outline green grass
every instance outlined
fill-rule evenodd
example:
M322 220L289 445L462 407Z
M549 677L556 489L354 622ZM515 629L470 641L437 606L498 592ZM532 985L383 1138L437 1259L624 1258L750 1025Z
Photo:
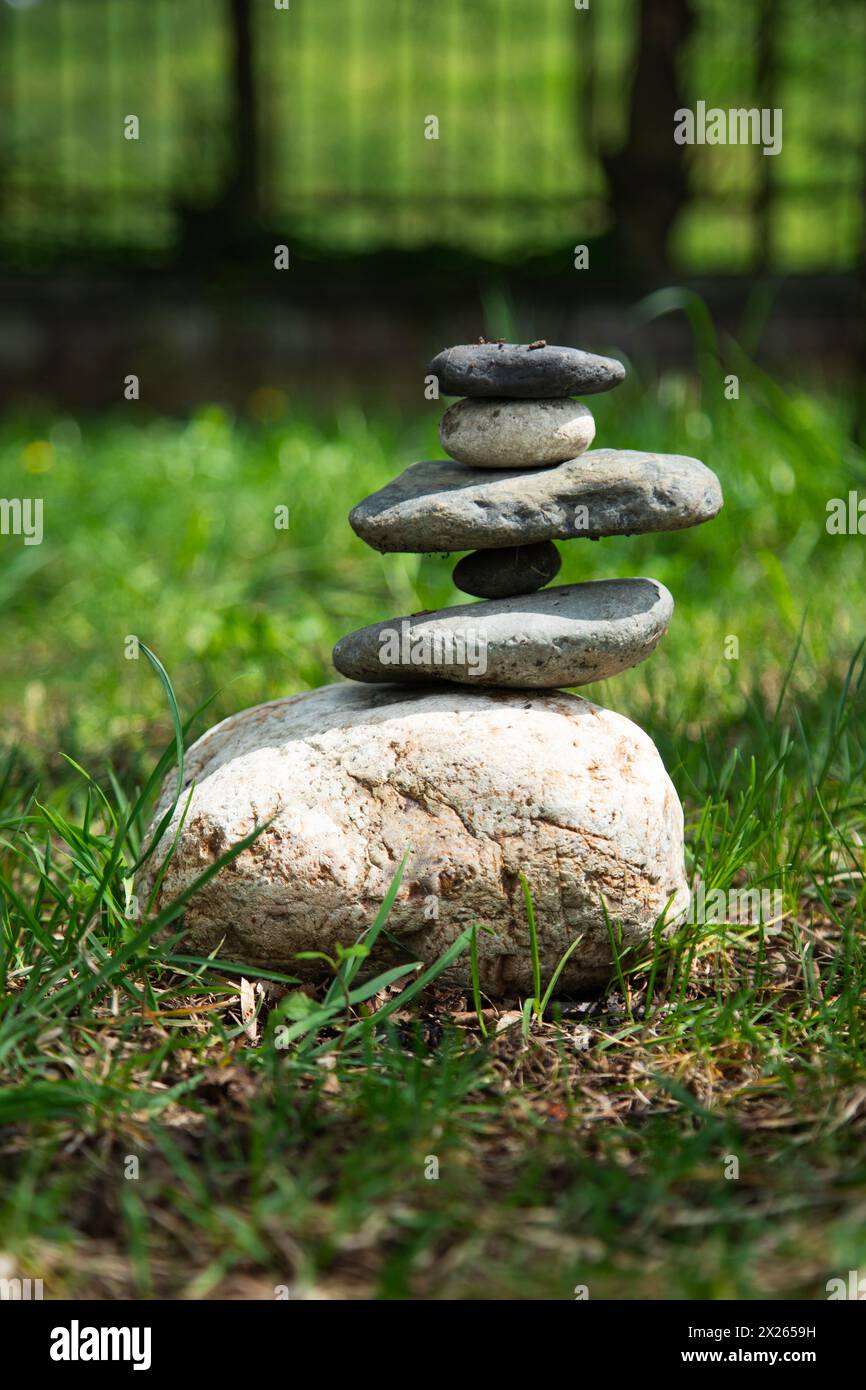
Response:
M866 486L845 397L774 384L738 356L722 369L705 338L701 379L633 373L623 389L593 403L600 443L698 454L721 476L727 507L714 523L687 533L565 546L562 580L644 572L668 583L678 603L670 633L648 664L586 694L638 720L657 741L685 804L688 871L711 886L780 889L784 915L769 929L731 923L689 925L612 968L611 986L598 1002L545 1001L546 981L498 1009L410 972L361 998L355 951L333 962L333 981L312 999L286 979L186 957L179 914L158 924L129 917L130 870L142 854L153 787L175 757L177 724L213 696L186 736L241 706L330 680L329 646L348 626L457 599L442 557L377 557L348 532L347 507L402 466L435 450L435 404L410 420L357 410L318 420L274 396L256 398L251 422L210 407L185 423L125 414L102 420L18 419L0 431L0 495L44 497L44 545L2 536L2 709L10 756L0 798L3 985L0 1025L0 1251L16 1270L45 1280L46 1296L265 1296L286 1285L294 1296L569 1298L584 1284L592 1297L824 1297L826 1280L866 1266L864 963L864 594L866 540L826 533L826 500ZM146 656L124 657L130 633L155 650L171 675L181 716ZM722 378L739 370L741 399L724 400ZM276 531L273 508L286 504L292 523Z

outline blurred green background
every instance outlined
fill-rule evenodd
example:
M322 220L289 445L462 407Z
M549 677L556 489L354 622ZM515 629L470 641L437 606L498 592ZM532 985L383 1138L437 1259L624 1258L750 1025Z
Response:
M0 161L5 249L35 266L41 257L112 251L169 262L188 235L218 240L266 225L323 251L442 246L484 258L534 257L588 238L610 239L609 271L629 273L616 225L629 212L638 220L648 266L664 253L680 272L823 271L850 268L856 261L863 219L866 10L859 0L606 0L579 11L570 0L293 0L286 10L262 0L1 0L0 15L4 120ZM673 146L672 110L700 99L710 106L783 108L783 154L767 158L755 147ZM668 245L657 245L660 204L668 199ZM139 140L123 139L123 121L131 113L140 118ZM429 115L439 118L439 139L424 138Z

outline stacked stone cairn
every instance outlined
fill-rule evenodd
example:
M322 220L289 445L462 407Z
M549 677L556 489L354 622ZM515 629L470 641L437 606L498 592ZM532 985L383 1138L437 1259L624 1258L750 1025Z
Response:
M603 680L648 658L667 629L674 605L666 587L650 578L621 578L544 588L557 575L562 561L554 541L681 529L712 519L723 503L717 477L701 463L690 457L611 449L588 450L595 436L594 416L575 398L617 387L626 374L619 361L540 341L527 345L481 342L440 351L426 369L442 395L463 397L445 411L438 436L450 458L418 463L351 510L349 521L356 533L379 552L468 552L453 569L455 587L483 602L386 620L344 636L334 648L333 662L340 673L357 681L407 683L446 681L480 686L554 689Z
M171 821L135 888L159 909L190 889L217 855L259 827L259 838L188 899L183 917L188 949L319 979L320 963L302 955L350 945L373 925L408 847L409 855L371 970L413 959L431 965L476 923L480 987L489 998L513 997L534 988L534 966L520 879L524 875L534 899L541 972L562 993L595 992L612 976L610 921L626 949L648 942L660 921L674 926L688 910L682 807L651 738L627 718L560 689L608 677L647 658L669 624L673 601L662 585L649 578L621 578L544 588L560 567L555 541L677 529L706 521L722 506L718 480L696 459L626 450L589 450L595 426L589 410L572 398L614 388L624 375L621 363L568 348L481 343L440 352L427 369L443 394L463 397L442 418L440 439L451 458L418 463L351 511L353 529L379 552L466 552L453 573L458 588L481 601L372 625L339 640L333 662L350 679L241 711L206 733L186 755L184 796L168 778L155 818ZM448 966L447 980L469 991L474 979L466 950Z

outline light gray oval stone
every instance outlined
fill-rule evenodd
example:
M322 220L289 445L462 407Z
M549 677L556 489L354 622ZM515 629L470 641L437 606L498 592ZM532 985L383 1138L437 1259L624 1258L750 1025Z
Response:
M258 839L189 898L183 917L185 951L313 978L327 978L322 962L295 960L296 953L349 947L372 925L407 847L411 851L387 926L403 949L381 935L363 969L367 976L412 959L430 965L474 922L493 929L477 935L481 988L495 998L532 990L532 960L519 874L525 873L535 902L543 986L576 936L581 938L556 986L558 995L602 988L614 971L603 902L611 919L622 924L623 948L648 940L661 913L670 927L685 915L689 899L683 863L683 817L678 798L650 737L626 718L572 695L477 691L453 686L419 691L340 684L278 700L234 715L206 733L186 754L185 793L154 855L138 877L135 891L144 901L177 836L153 909L159 911L185 891L223 852L269 820ZM463 988L472 984L468 949L442 978ZM168 777L155 816L160 817L171 804L174 786Z
M534 592L546 585L556 576L561 566L561 558L556 546L549 542L539 544L478 551L463 557L456 565L452 577L455 586L462 591L475 597L489 599L508 597Z
M598 393L616 387L625 377L625 368L619 361L573 348L551 345L536 348L523 344L476 344L454 346L436 354L425 371L438 378L440 394L475 397L506 397L535 399Z
M355 680L374 683L446 681L472 685L547 689L577 686L606 679L647 659L668 627L674 604L668 589L653 579L631 577L554 587L524 596L465 605L381 621L344 636L336 643L332 658L338 672Z
M419 462L353 508L348 518L357 535L378 551L428 553L494 548L544 541L675 530L703 523L717 514L723 503L718 477L695 458L630 450L593 450L558 466L525 473L477 470L446 460Z
M440 423L439 438L444 449L454 459L474 467L496 469L529 468L559 463L583 453L595 436L595 422L588 408L570 398L545 400L481 400L468 398L458 402L446 411Z

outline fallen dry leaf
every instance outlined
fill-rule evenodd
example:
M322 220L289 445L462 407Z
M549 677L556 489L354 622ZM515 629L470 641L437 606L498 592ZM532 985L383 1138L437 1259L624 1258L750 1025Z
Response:
M245 1032L250 1041L254 1044L257 1042L259 1032L258 1021L256 1017L255 990L252 984L246 978L242 978L240 984L240 996L241 1014Z
M496 1025L496 1030L497 1034L521 1021L522 1017L522 1013L518 1011L505 1011L498 1019Z

